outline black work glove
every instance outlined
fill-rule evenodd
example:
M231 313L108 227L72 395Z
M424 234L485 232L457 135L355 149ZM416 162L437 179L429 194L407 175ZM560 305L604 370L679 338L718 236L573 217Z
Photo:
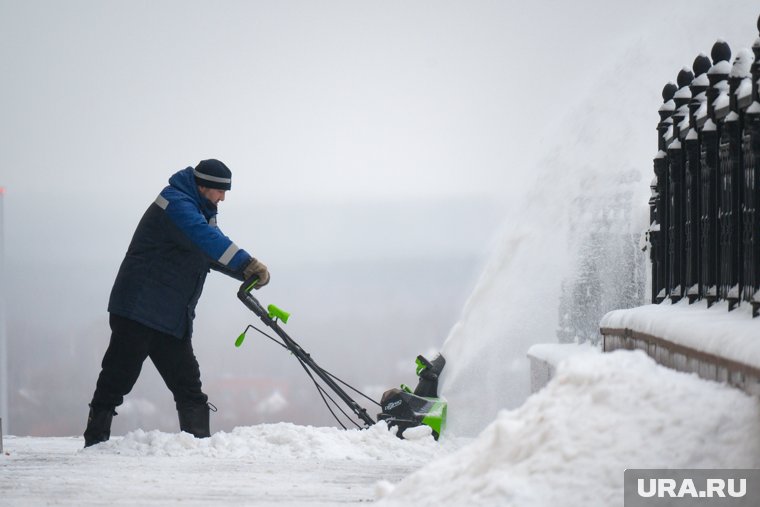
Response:
M255 284L254 289L258 289L268 284L270 279L270 275L266 266L255 258L252 258L248 265L244 268L243 273L244 279L247 280L253 276L256 276L258 280Z

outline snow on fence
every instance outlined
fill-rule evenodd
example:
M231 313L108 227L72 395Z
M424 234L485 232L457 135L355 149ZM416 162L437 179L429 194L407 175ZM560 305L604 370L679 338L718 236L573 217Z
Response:
M614 330L608 330L604 335L604 350L608 351L621 349L634 350L643 350L658 363L675 370L695 373L703 379L726 383L740 389L753 396L760 396L760 368L743 362L736 361L714 354L709 353L658 337L628 329L621 332Z
M695 373L704 379L727 383L755 396L760 396L760 324L759 319L753 318L750 306L744 306L730 313L716 304L709 309L705 300L690 304L686 298L677 303L652 304L630 309L615 310L606 314L600 322L600 331L603 336L603 351L611 351L619 349L643 350L658 363L676 370Z
M738 51L731 64L732 51L726 42L719 40L712 46L711 59L702 53L695 58L691 69L685 68L678 74L677 85L669 82L662 91L664 102L659 110L658 137L658 153L654 160L655 177L651 185L650 226L647 232L652 270L652 300L657 304L668 298L675 302L687 297L689 303L706 299L708 307L720 300L728 302L729 312L742 302L752 305L753 317L760 313L760 98L757 91L760 78L760 37L751 48Z

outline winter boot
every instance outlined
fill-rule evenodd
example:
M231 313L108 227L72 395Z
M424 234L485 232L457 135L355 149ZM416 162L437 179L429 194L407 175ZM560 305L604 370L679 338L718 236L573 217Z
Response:
M191 434L197 438L205 438L210 437L210 411L216 411L216 407L209 403L204 404L184 405L178 408L178 413L180 426L180 430Z
M112 407L103 407L90 405L87 426L84 433L85 443L85 448L109 440L110 436L110 432L113 416L117 414Z

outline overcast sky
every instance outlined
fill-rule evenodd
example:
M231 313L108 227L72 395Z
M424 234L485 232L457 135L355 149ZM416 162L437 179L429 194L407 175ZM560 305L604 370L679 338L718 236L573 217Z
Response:
M529 8L519 2L310 2L34 1L0 3L3 78L2 161L0 177L13 193L123 190L155 192L173 170L212 156L225 160L235 173L235 190L249 199L349 198L483 194L502 196L514 186L510 181L528 169L519 165L543 135L527 114L534 111L545 122L552 102L574 100L569 94L585 76L577 67L592 54L611 50L605 42L625 31L618 23L625 9L600 8L606 2L543 2ZM593 7L595 16L576 15ZM112 194L107 202L119 204Z
M523 192L532 176L530 163L550 135L558 103L572 103L589 93L596 70L583 62L611 54L632 36L619 21L651 12L625 4L612 8L602 1L472 2L150 1L0 1L0 6L0 64L3 77L0 122L0 185L7 187L6 210L9 258L30 260L35 255L47 256L52 241L59 256L112 256L123 250L140 214L173 172L211 156L225 161L233 171L233 190L222 208L222 228L242 246L255 250L268 243L250 232L257 220L276 221L283 207L302 210L301 217L318 208L371 203L379 214L406 206L405 215L392 223L416 220L410 202L425 207L422 216L438 216L439 225L427 221L421 227L449 237L471 234L443 248L485 241L504 213L504 207ZM463 228L445 232L454 215ZM323 213L345 216L345 207ZM274 249L261 255L277 256L285 252ZM483 245L469 245L470 251L482 251ZM418 243L437 241L424 235Z
M0 183L24 201L36 194L78 194L71 205L123 207L131 194L153 195L171 172L209 157L221 158L234 170L235 201L327 199L355 200L462 195L504 198L515 194L531 168L523 166L550 133L557 105L580 101L578 94L589 95L599 71L592 62L604 60L639 34L627 32L642 17L652 15L654 2L557 1L448 1L210 2L188 1L1 1L0 9L0 63L3 76L0 165Z

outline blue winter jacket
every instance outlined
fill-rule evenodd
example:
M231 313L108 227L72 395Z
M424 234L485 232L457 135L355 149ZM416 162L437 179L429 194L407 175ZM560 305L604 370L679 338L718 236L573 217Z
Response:
M169 183L149 207L139 223L117 275L110 297L108 311L141 323L151 328L181 338L191 338L195 309L203 288L206 276L210 268L223 272L239 280L243 279L242 271L252 258L246 251L238 247L216 227L216 206L199 194L191 166L170 176Z

